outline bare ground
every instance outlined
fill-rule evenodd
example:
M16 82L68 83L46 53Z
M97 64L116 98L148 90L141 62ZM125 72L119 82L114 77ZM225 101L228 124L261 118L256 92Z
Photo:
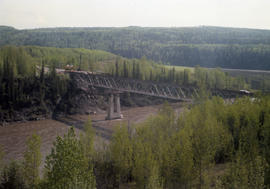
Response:
M53 142L57 136L63 136L67 131L70 126L74 126L76 133L79 133L83 127L84 122L90 118L86 115L73 115L75 116L70 116L56 120L47 119L45 120L24 122L20 123L14 123L4 126L0 127L0 143L4 148L5 154L4 161L7 162L13 159L20 160L23 158L23 153L26 149L26 141L28 137L35 133L41 136L42 140L41 152L44 160L45 158L50 152L53 145ZM104 140L109 141L112 135L115 125L121 122L138 123L143 121L152 115L155 115L161 107L161 105L157 105L155 106L140 107L130 108L125 109L122 111L124 118L121 120L105 120L106 114L107 113L103 113L95 115L91 115L92 122L98 136ZM172 105L178 114L182 109L182 103L176 103Z

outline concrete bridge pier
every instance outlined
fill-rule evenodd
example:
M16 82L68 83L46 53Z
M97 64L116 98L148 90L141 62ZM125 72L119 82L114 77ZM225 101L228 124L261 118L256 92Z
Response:
M118 118L123 118L123 116L121 112L120 97L119 93L117 93L115 98L116 104L116 115L114 115Z
M112 94L109 95L109 100L107 112L107 116L106 119L108 120L112 119L114 112L114 95Z
M123 115L121 113L120 96L119 93L111 93L109 96L109 101L108 105L107 114L106 120L118 119L122 119L123 117ZM116 112L115 109L115 107L116 108ZM116 104L116 107L115 106Z

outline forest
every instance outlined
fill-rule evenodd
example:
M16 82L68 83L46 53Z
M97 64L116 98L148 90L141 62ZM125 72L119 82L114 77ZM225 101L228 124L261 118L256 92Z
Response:
M270 184L269 154L270 150L270 127L269 123L270 111L269 97L258 97L253 100L246 97L238 99L233 103L227 103L222 99L217 97L210 99L205 99L196 104L186 107L185 112L177 116L171 107L165 103L157 115L148 118L145 122L135 125L124 123L120 124L115 131L111 143L94 143L95 134L90 119L85 123L84 132L77 137L72 126L64 137L57 137L51 152L46 158L43 178L39 171L41 160L40 145L41 140L40 136L34 134L27 139L27 147L22 162L14 161L5 165L1 164L0 188L79 188L83 189L100 188L118 188L125 185L131 188L153 189L164 188L233 188L258 189L268 188ZM0 150L0 161L4 155L3 150ZM218 172L217 167L223 171Z
M209 27L205 26L197 27L167 28L152 28L136 27L114 28L50 28L26 30L18 30L14 28L5 26L0 26L0 46L9 45L28 45L67 48L74 48L97 49L107 51L121 56L127 58L135 58L139 59L144 56L148 59L165 64L184 66L196 66L217 68L215 67L246 69L257 69L270 70L269 62L270 60L270 31L266 30L216 27Z
M208 69L197 66L192 71L188 68L180 69L151 60L144 56L138 59L130 59L112 54L104 51L78 48L66 48L27 46L5 46L0 48L0 113L1 119L10 119L26 108L35 107L34 111L43 114L52 113L60 100L70 92L70 81L68 76L56 72L56 68L64 68L68 65L74 65L72 69L90 71L95 73L104 72L113 76L159 82L168 82L180 85L194 86L200 88L200 98L194 99L194 103L186 105L184 111L178 116L166 102L157 114L151 117L142 123L131 125L127 123L121 123L114 132L110 143L105 143L95 140L95 133L90 120L84 124L84 132L77 134L72 126L63 137L57 136L50 153L46 158L44 168L41 168L42 155L40 151L42 138L34 134L28 138L22 160L3 163L4 147L0 145L0 189L13 188L27 189L34 188L46 189L77 188L85 189L100 188L116 188L123 187L148 189L171 188L266 188L270 187L269 155L270 151L270 127L269 123L270 113L270 97L258 95L253 98L248 97L237 99L232 104L220 98L209 95L208 90L215 88L238 90L251 88L250 81L244 77L232 76L218 69Z

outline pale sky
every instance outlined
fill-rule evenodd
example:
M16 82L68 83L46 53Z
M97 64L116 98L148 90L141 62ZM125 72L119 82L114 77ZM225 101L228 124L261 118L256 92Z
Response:
M270 29L270 0L0 0L0 25L5 25L12 26L19 29L49 27L83 27L106 26L113 26L117 27L128 26L172 27L191 26L199 26L203 25L212 26L221 26L251 28Z

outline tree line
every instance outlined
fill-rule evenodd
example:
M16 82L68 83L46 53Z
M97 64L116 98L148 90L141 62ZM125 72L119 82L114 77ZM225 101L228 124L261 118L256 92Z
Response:
M219 68L215 68L209 69L198 66L192 67L165 66L161 63L150 60L145 57L145 56L139 59L127 59L119 56L109 64L104 71L109 74L118 77L132 78L136 79L152 81L159 82L165 82L174 83L180 85L190 85L195 86L199 88L212 89L216 88L221 89L229 89L234 90L249 89L257 91L269 92L270 88L270 73L255 72L242 70L223 70Z
M140 59L125 59L118 56L114 64L110 64L106 71L108 73L116 77L121 77L135 79L150 81L161 82L173 83L179 85L190 86L194 86L199 88L210 89L229 89L233 90L248 89L251 85L242 77L232 76L224 72L219 69L207 69L197 66L194 69L188 68L179 69L179 68L171 66L165 66L161 64L158 64L144 57Z

